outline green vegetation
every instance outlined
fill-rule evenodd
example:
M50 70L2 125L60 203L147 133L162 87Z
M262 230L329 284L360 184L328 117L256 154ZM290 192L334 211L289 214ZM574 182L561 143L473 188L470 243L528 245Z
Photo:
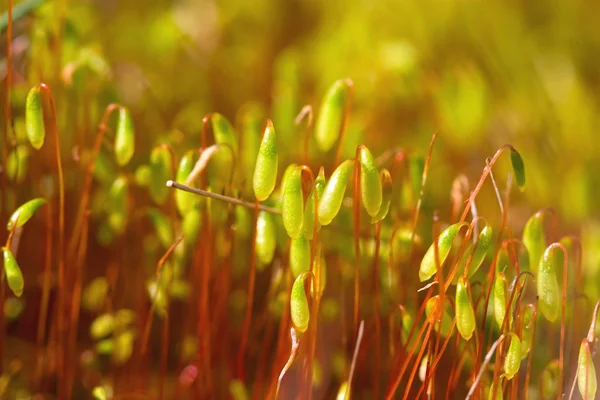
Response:
M595 398L598 387L595 364L600 290L600 226L597 219L599 142L594 138L600 112L593 54L599 54L593 7L553 0L544 5L437 1L326 2L208 1L124 1L8 0L0 24L3 40L0 183L0 234L3 267L0 295L0 397L79 399L262 398L413 399L427 398L526 399Z

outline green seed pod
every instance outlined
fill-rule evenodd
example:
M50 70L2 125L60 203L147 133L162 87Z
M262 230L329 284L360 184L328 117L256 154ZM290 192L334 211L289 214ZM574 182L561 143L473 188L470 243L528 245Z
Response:
M116 330L124 330L135 321L136 315L132 309L124 308L117 311L114 315L114 322Z
M229 392L233 400L248 400L249 398L246 388L244 384L241 380L237 379L233 379L229 384Z
M133 352L133 345L135 337L135 333L131 330L127 330L119 334L115 339L114 343L114 347L113 360L117 365L121 365L127 362L130 358Z
M581 343L578 360L577 375L578 388L583 400L594 400L597 389L597 381L595 367L590 349L590 345L586 338Z
M502 383L502 377L501 377L495 382L493 382L489 390L488 395L488 400L503 400Z
M6 174L8 178L17 183L22 183L26 177L29 155L29 150L26 145L19 145L9 153L7 160Z
M298 277L302 273L310 270L311 265L310 245L308 241L305 237L301 235L296 239L292 239L291 243L290 252L290 268L292 272L294 278Z
M3 311L4 309L4 314L9 321L13 321L17 319L22 313L25 307L25 303L22 299L14 297L10 297L5 300Z
M85 310L92 312L99 311L103 308L107 294L108 294L109 286L108 280L104 277L98 277L91 281L85 288L82 295L82 305Z
M12 230L16 222L16 228L22 227L25 223L29 221L35 212L43 205L47 203L46 199L41 198L37 198L29 201L20 206L11 216L7 224L7 229L8 231Z
M390 173L387 169L383 169L380 173L380 177L382 190L382 202L380 207L376 215L371 218L371 224L376 223L384 219L388 214L391 202L393 191L392 181Z
M530 350L533 338L533 324L534 312L531 307L526 307L522 312L524 313L523 320L522 334L521 343L521 359L525 359L527 356Z
M114 162L107 152L100 151L94 161L90 159L90 162L94 162L94 167L93 174L94 178L105 185L109 185L113 182L118 171L114 164Z
M338 213L341 207L347 185L352 171L354 167L354 160L346 160L336 168L326 185L321 199L319 200L318 211L318 220L321 225L329 225Z
M235 132L232 126L226 118L222 115L218 113L214 113L211 117L211 121L212 125L215 143L219 144L223 144L227 145L233 150L234 154L238 154L238 146Z
M192 209L192 210L185 214L183 218L182 225L182 230L186 246L191 247L197 242L200 230L202 226L202 219L200 211L196 209Z
M43 107L41 95L41 91L39 86L34 86L27 95L25 112L26 128L27 136L30 143L34 148L38 150L43 146L45 137L45 129Z
M264 113L260 107L250 107L244 111L242 118L242 135L241 160L242 172L254 171L258 152L259 152L261 131L263 122L263 117ZM243 182L245 191L249 196L252 191L252 183L250 179L246 179L247 174L243 174Z
M475 329L475 317L473 307L467 291L466 284L464 277L460 277L457 285L455 302L456 306L456 320L457 328L464 340L470 340Z
M174 237L170 221L162 212L155 208L151 208L147 210L147 211L155 230L160 242L164 248L169 248L174 241L173 237Z
M550 246L545 251L539 263L539 268L536 280L539 299L539 309L546 319L553 323L558 317L560 308L561 298L555 271L556 271L558 258L556 254L556 250Z
M180 190L176 190L175 193L175 199L178 210L181 216L185 216L187 212L195 208L199 203L200 196ZM194 166L194 151L189 151L181 159L176 175L176 182L184 182L186 181Z
M107 393L106 389L102 386L95 386L92 391L92 395L95 400L107 400L111 398Z
M113 231L113 232L120 233L124 232L127 223L128 213L128 182L126 177L121 176L114 181L109 190L109 213L110 211L108 222Z
M534 273L537 272L537 268L546 247L546 240L544 231L543 220L544 212L538 212L529 218L526 224L523 232L522 241L529 253L529 264L533 270Z
M267 199L274 190L277 176L278 162L277 138L271 121L268 120L263 136L256 161L253 180L253 187L255 196L258 201L263 201Z
M271 263L275 254L276 244L276 228L274 218L272 215L264 211L260 211L258 215L256 230L256 253L260 266L265 266Z
M315 128L315 136L318 147L323 153L331 150L340 135L342 126L344 119L345 110L348 104L351 94L350 87L347 80L338 80L329 88L322 101Z
M283 192L287 182L292 173L299 166L295 163L291 163L293 164L288 165L284 171L279 189L278 189L280 197L280 199L283 195Z
M361 167L361 175L360 179L361 187L361 197L363 205L371 217L376 216L382 204L382 187L381 182L374 158L366 146L360 146L359 155L359 159Z
M135 136L133 123L129 112L127 108L121 107L119 110L115 136L114 148L117 164L121 166L127 165L133 156L135 147Z
M96 353L100 355L109 355L113 353L114 345L114 340L111 338L107 338L109 339L104 339L98 342L95 347Z
M526 183L526 177L524 164L523 160L521 156L515 149L511 149L511 160L512 166L514 171L517 184L520 190L523 191Z
M150 281L147 283L147 287L149 298L154 306L154 310L158 316L163 317L165 316L168 305L168 297L165 292L165 289L160 285L153 281Z
M495 281L494 279L493 297L494 317L499 327L501 327L506 313L506 285L504 273L498 272L498 268L497 266ZM509 327L510 325L510 319L509 321Z
M438 238L438 248L440 267L442 267L451 250L454 240L462 227L469 225L464 222L460 222L451 225L443 231L441 233ZM435 247L433 243L424 255L420 265L419 276L421 282L429 279L437 273L437 266L435 256Z
M304 333L307 330L310 318L309 306L304 286L304 280L308 273L305 272L296 278L292 287L290 303L291 318L293 324L297 331Z
M235 229L237 236L242 239L247 239L251 237L252 231L252 213L249 208L243 207L235 207Z
M136 169L134 178L136 183L140 186L149 186L152 180L152 171L149 165L141 165Z
M299 238L301 232L304 219L304 209L302 189L302 170L299 166L291 171L291 172L285 183L282 200L282 218L284 226L289 236L293 239Z
M468 272L468 278L470 278L476 273L483 262L492 243L492 226L486 225L479 234L474 253L472 250L473 247L470 243L463 254L455 276L453 280L454 285L458 282L458 277L462 276L467 264L469 256L473 253L471 259Z
M431 323L434 323L434 330L444 337L449 335L453 320L452 315L452 309L450 305L448 300L444 301L444 311L440 313L437 309L439 305L440 299L439 295L436 295L428 300L426 304L426 314ZM441 319L441 324L439 323L439 319Z
M5 247L2 248L3 252L4 270L6 275L6 279L9 287L13 293L16 297L20 297L22 295L24 287L24 281L21 270L18 264L11 251Z
M312 189L309 195L305 204L304 215L304 220L302 228L303 233L305 237L309 240L313 240L314 231L315 217L314 212L315 208L314 197L314 193ZM321 167L318 175L315 180L315 184L317 195L317 204L323 195L324 189L325 191L326 182L324 174L324 169L325 168ZM317 232L321 226L317 219Z
M542 372L540 382L541 380L541 387L544 399L551 399L556 397L558 390L558 384L559 364L558 360L552 360L546 367Z
M95 340L101 339L106 337L112 333L114 329L115 325L115 317L111 314L103 314L94 319L94 320L90 326L90 337Z
M510 345L507 352L505 356L504 365L504 376L510 381L519 370L521 361L521 342L518 336L513 332L509 332L510 338Z
M155 203L159 204L163 204L166 200L169 193L169 189L166 185L166 181L172 178L172 158L171 154L167 148L161 146L157 146L152 151L150 157L151 180L149 186L150 195Z
M336 400L347 400L351 399L351 395L350 388L348 384L348 381L344 381L340 386L340 388L339 388L336 396Z

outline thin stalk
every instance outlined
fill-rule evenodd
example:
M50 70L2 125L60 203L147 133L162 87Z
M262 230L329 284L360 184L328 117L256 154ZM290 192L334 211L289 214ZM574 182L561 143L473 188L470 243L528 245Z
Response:
M379 268L380 238L381 234L381 221L376 223L375 230L375 241L374 264L373 273L374 279L375 301L375 308L374 312L375 324L375 361L373 370L374 372L374 398L378 399L379 391L379 375L380 377L379 369L381 365L381 331L380 308L380 301Z
M450 332L447 336L445 340L439 353L437 354L435 359L431 365L427 369L427 374L423 384L420 389L416 397L418 400L422 394L424 389L428 386L429 381L432 377L438 364L442 357L453 333L456 326L456 318L454 318L453 321ZM408 387L406 392L408 394ZM438 337L440 336L438 333Z
M309 142L310 134L312 130L313 120L313 109L311 105L305 105L297 116L295 120L296 125L299 125L306 117L307 121L305 132L304 141L303 158L303 162L305 165L308 164L308 158Z
M502 334L492 345L490 349L487 353L475 380L472 385L465 399L465 400L469 400L473 395L485 370L491 359L494 353L497 346L502 343L506 335Z
M537 309L535 305L531 323L533 324L532 329L532 339L529 352L527 366L526 370L525 381L524 400L527 400L528 394L528 390L530 381L532 365L533 361L533 357L536 333L537 321Z
M40 384L42 376L42 364L39 362L42 358L46 328L49 300L51 285L52 245L53 240L52 229L52 213L51 204L47 202L46 215L45 264L44 265L43 275L42 296L40 306L40 316L38 320L38 324L36 344L36 360L38 360L36 371L36 376L35 381L37 386Z
M343 143L347 129L348 122L354 96L354 82L348 78L344 80L350 90L350 94L348 98L344 112L344 117L340 129L338 144L334 161L334 165L339 165L342 153Z
M150 309L141 340L140 352L143 357L146 353L148 348L149 337L154 315L155 305L155 298L158 292L158 286L151 300L152 305ZM155 275L158 278L162 270L163 266L167 259L172 253L180 242L183 240L183 236L180 236L167 250L159 260L157 264Z
M279 399L279 394L281 383L286 373L289 369L293 363L297 355L298 350L300 342L297 338L296 333L293 327L290 330L291 341L292 341L291 347L291 351L288 360L282 369L279 375L275 392L275 399Z
M355 333L357 328L359 315L360 287L360 217L360 204L361 200L360 191L360 182L361 166L359 161L358 163L358 155L361 145L357 149L357 153L354 171L353 188L353 219L354 241L355 253L354 255L355 259L354 282L354 300L353 327Z
M364 332L364 320L360 322L358 330L357 339L354 350L349 376L347 389L345 393L345 400L347 400L349 396L351 389L352 382L355 370L358 355Z
M65 286L65 269L64 246L65 217L64 214L65 203L64 180L60 147L60 138L58 134L58 129L53 97L50 88L44 83L40 83L38 87L46 93L50 108L51 126L51 130L55 139L55 152L57 168L59 189L59 202L58 265L58 301L57 308L58 312L57 319L57 324L59 347L57 354L58 390L59 397L63 397L65 392L65 345L64 341L65 319L65 296L67 288Z
M86 217L83 222L83 226L78 255L75 265L75 278L73 288L73 298L71 308L71 321L69 333L69 349L68 353L69 359L73 361L73 364L68 366L66 375L67 381L67 397L70 398L72 394L73 384L75 373L76 348L81 296L83 275L83 265L85 256L87 249L87 240L89 224L88 218L90 213L86 213Z
M76 218L67 253L69 260L73 259L75 256L76 248L85 213L88 208L93 178L93 174L95 167L95 161L100 151L105 133L108 128L108 119L113 111L120 108L120 105L112 103L108 105L104 113L100 124L97 131L92 151L92 155L86 172L81 199Z
M259 211L259 203L256 199L254 206L253 229L250 260L250 273L248 285L247 302L247 306L245 318L242 330L241 340L237 363L237 377L243 380L244 376L244 361L247 341L250 329L255 286L256 264L256 250L257 228L257 223Z

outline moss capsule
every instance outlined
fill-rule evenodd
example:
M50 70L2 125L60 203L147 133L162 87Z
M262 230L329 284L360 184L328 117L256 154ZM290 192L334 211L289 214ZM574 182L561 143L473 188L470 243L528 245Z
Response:
M471 257L471 261L469 265L468 274L468 278L470 278L476 273L483 262L492 243L492 228L486 225L479 234L477 242L475 246L475 250L473 250L473 245L469 244L462 255L456 274L452 283L457 284L459 276L462 276L467 265L469 257Z
M354 167L354 160L346 160L336 168L326 185L321 200L320 198L318 209L318 220L321 225L329 225L338 213L341 207L347 185L352 171Z
M305 203L304 216L304 220L302 228L303 233L305 237L309 240L313 240L314 231L315 217L314 213L315 211L314 192L312 189ZM321 167L318 175L315 180L315 184L317 196L317 205L322 197L326 184L324 173L324 169L325 168ZM317 219L317 232L321 226Z
M278 154L276 134L270 119L267 123L259 149L258 155L256 160L253 179L253 188L256 199L260 201L264 201L270 196L274 189L277 177L278 163Z
M296 278L292 286L290 302L291 319L294 326L298 331L303 333L307 330L310 318L309 306L304 286L304 279L307 273L303 273Z
M517 184L520 190L523 191L526 183L526 177L524 164L523 160L521 156L515 149L511 149L511 161L512 167L514 171Z
M556 270L558 258L555 249L548 247L544 252L539 263L538 273L536 278L538 297L539 295L539 308L542 314L547 319L551 322L556 321L559 314L561 298L556 275Z
M493 294L493 304L494 316L497 323L499 327L501 327L506 313L506 287L505 278L503 273L496 270L496 276L494 281Z
M310 244L306 238L301 235L296 239L292 239L290 249L290 268L292 272L294 278L298 277L302 273L310 270L310 262L311 264L310 255Z
M475 329L475 317L473 308L468 293L464 277L460 277L457 285L455 302L456 306L456 322L458 331L465 340L470 340Z
M166 200L169 193L169 189L165 184L167 180L171 179L173 161L171 154L168 149L162 146L157 146L152 151L150 157L151 180L149 184L149 189L152 199L158 204L163 204Z
M270 264L274 257L276 246L276 228L274 218L272 215L264 211L260 211L258 215L256 230L256 254L260 265L264 266Z
M215 142L215 143L227 145L233 150L234 154L238 154L238 146L234 129L228 120L222 115L218 113L214 113L211 117L211 120Z
M391 175L387 169L383 169L380 173L380 177L382 190L382 200L381 205L376 215L372 216L371 223L376 223L384 219L387 215L390 207L393 190Z
M30 90L26 99L25 118L27 138L32 146L38 150L43 146L45 137L45 131L43 107L41 95L41 91L39 86L35 86Z
M374 158L366 146L360 146L359 155L361 175L360 179L361 189L361 197L363 205L371 217L376 216L382 204L382 187L381 182Z
M488 400L503 400L502 381L502 377L500 377L497 381L493 382L490 388L489 389L488 396Z
M180 190L176 190L175 193L175 200L179 213L183 216L188 212L196 207L199 204L200 196ZM176 181L180 182L184 182L186 181L194 166L194 151L189 151L181 158L176 175Z
M20 268L14 256L10 250L4 247L3 250L4 271L6 275L7 284L13 293L16 297L20 297L22 295L24 287L24 281L22 273Z
M324 152L331 150L338 138L340 134L344 118L344 114L351 94L349 85L347 80L338 80L331 86L324 96L316 123L315 130L315 136L319 149Z
M26 176L28 164L29 156L29 148L25 145L19 145L9 153L7 160L6 175L13 181L17 183L22 183Z
M504 376L510 381L519 370L521 361L521 342L518 336L513 332L509 332L510 339L510 343L509 347L505 356L504 365Z
M35 212L42 206L48 202L42 198L37 198L29 201L20 206L11 216L7 224L7 230L12 230L16 222L16 227L20 227L29 221Z
M543 220L544 212L538 212L531 216L525 226L522 237L522 241L527 249L529 256L529 264L535 273L536 272L541 258L546 247L546 240L544 231Z
M597 381L595 367L590 349L590 345L586 338L584 339L580 347L577 368L577 376L578 388L583 400L594 400L597 389Z
M283 190L282 203L282 218L284 226L289 236L293 239L295 239L299 237L302 230L302 226L304 221L304 206L302 190L302 171L300 167L295 167L290 173L290 174L286 180Z
M462 227L467 225L466 223L462 222L451 225L443 231L441 233L438 238L438 249L440 268L442 267L451 250L455 238ZM425 254L420 264L419 275L420 281L425 281L432 277L437 271L437 266L435 256L435 247L433 243Z
M99 316L95 318L90 326L90 337L95 340L98 340L106 337L112 333L114 329L115 325L115 317L111 314L107 313Z
M128 164L134 154L135 144L135 133L132 119L127 108L121 107L119 111L115 135L115 141L114 148L117 164L124 166Z
M165 215L159 210L155 208L151 208L147 210L147 211L158 238L161 244L164 248L168 248L174 242L174 237L171 225L169 218Z
M440 296L436 295L428 300L426 304L426 314L431 323L434 323L434 330L444 337L449 335L452 324L452 310L448 300L444 301L444 311L437 310L440 305ZM441 320L441 325L440 322L440 318Z
M533 338L534 312L532 308L528 307L521 311L524 313L523 320L522 334L521 343L521 359L525 359L527 356L530 350Z

